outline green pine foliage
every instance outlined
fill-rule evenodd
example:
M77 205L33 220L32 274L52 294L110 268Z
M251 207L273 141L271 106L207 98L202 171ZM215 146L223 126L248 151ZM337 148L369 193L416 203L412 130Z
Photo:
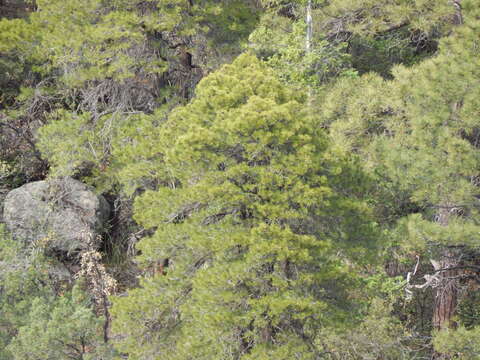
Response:
M0 320L0 345L0 354L2 359L11 359L11 353L6 348L17 332L19 327L27 325L27 321L25 315L30 311L32 299L36 297L42 297L51 295L51 288L42 286L48 278L44 264L23 254L22 248L7 235L3 226L0 226Z
M479 203L480 14L476 0L435 1L431 0L84 0L0 0L0 212L6 192L29 181L68 175L93 185L113 206L101 253L91 253L95 265L53 252L45 255L41 243L19 244L0 225L0 359L152 359L313 359L345 360L386 359L479 359Z
M448 34L459 20L457 11L453 2L439 2L430 0L422 1L384 1L380 2L368 0L334 0L320 6L319 17L330 38L335 41L344 41L348 43L348 52L351 56L351 64L361 74L373 71L387 78L391 78L391 67L396 64L412 65L434 54L437 50L438 39Z
M113 355L112 348L104 345L101 336L103 320L95 315L90 297L80 282L72 288L69 274L65 274L66 270L59 262L45 257L40 246L28 250L9 237L1 226L0 234L0 358L6 360L39 359L110 359Z
M388 0L381 2L370 0L333 0L325 8L324 13L331 18L337 18L345 24L344 30L357 34L375 35L379 33L386 32L403 25L416 30L426 32L441 31L439 30L447 31L452 27L452 23L446 20L451 20L455 12L455 7L450 4L445 2L439 3L433 0L408 1Z
M346 263L334 255L341 248L347 258L351 247L360 249L373 239L374 231L368 220L368 208L354 197L349 199L333 190L329 179L343 176L342 162L329 156L325 135L316 129L315 120L303 110L305 97L284 87L268 68L250 55L243 55L231 64L205 78L197 88L197 95L190 105L176 109L161 128L160 141L155 145L162 156L165 184L157 192L149 191L135 200L136 220L147 228L158 228L153 236L137 244L142 254L139 259L147 266L167 257L170 263L165 277L160 274L142 279L142 288L131 291L128 297L115 299L113 308L115 332L136 334L119 343L119 349L139 359L155 355L164 358L224 359L229 358L260 359L266 358L288 359L292 357L313 358L321 351L316 335L319 328L345 318L355 307L348 300L346 285L356 281ZM346 298L337 300L332 293L345 292ZM131 304L136 304L138 311L132 311Z
M466 2L465 7L471 11L465 13L465 25L457 30L455 35L441 42L439 55L411 69L399 68L394 71L396 79L394 83L397 99L394 109L396 121L390 121L386 134L375 140L379 162L385 164L387 175L403 189L409 193L411 200L424 206L425 221L416 215L410 218L409 232L418 244L429 245L431 242L450 245L466 244L475 248L478 246L473 234L477 231L477 221L476 198L478 191L474 178L479 165L476 138L478 128L476 110L478 85L476 80L479 76L478 50L471 46L476 37L474 30L479 26L475 11ZM450 224L446 229L439 221L428 223L443 210L448 211Z
M445 354L451 358L456 359L472 360L477 359L480 355L480 329L476 328L468 330L464 327L460 327L459 329L453 330L444 330L436 334L433 343L436 351L442 354Z
M75 359L79 360L86 359L108 359L108 351L102 356L102 347L96 348L99 342L99 332L101 325L101 320L95 316L90 307L89 300L79 288L75 287L71 292L62 295L56 299L36 298L32 300L30 311L25 316L25 325L18 329L18 333L6 349L13 355L12 359L33 359L37 360L52 359Z
M61 28L54 25L47 31L43 31L35 56L43 62L36 69L44 76L59 72L54 97L58 97L58 92L63 91L67 94L65 101L67 105L56 106L47 113L46 125L40 130L38 146L43 155L53 165L52 174L63 175L93 172L92 177L97 183L103 182L105 187L112 185L104 171L117 160L111 155L115 134L123 131L124 124L140 112L152 113L156 108L164 106L163 102L170 100L169 109L180 101L174 95L186 91L179 88L189 86L188 64L179 65L172 55L178 48L184 54L196 53L198 59L214 51L226 53L233 52L227 48L237 45L246 37L256 22L256 15L253 4L241 1L221 2L206 1L193 5L186 1L152 1L147 4L133 2L113 1L110 7L99 1L84 2L79 8L75 2L40 2L40 11L31 16L32 26L39 26L44 23L56 24L59 16L66 25ZM206 50L202 52L190 46L191 38L202 37ZM75 36L65 37L66 29ZM215 63L205 59L205 65ZM53 50L45 53L44 48Z
M276 74L290 86L297 86L301 88L309 87L315 89L337 76L347 74L351 67L350 58L345 49L347 42L334 43L327 41L324 32L314 32L315 38L308 52L305 48L305 32L304 9L297 6L295 10L301 15L296 20L278 14L278 6L265 13L252 33L249 38L249 47L261 58L267 61L268 65L275 70Z
M411 336L400 321L391 315L394 310L392 305L381 299L375 298L371 301L369 310L362 322L353 328L347 329L341 329L344 331L331 333L325 332L323 341L328 347L329 351L324 358L329 359L361 359L365 360L384 359L388 360L409 359L421 358L422 352L413 350L408 344Z

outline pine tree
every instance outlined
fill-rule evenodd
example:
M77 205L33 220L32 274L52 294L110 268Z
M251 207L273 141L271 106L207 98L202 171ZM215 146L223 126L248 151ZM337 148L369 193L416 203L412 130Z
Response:
M396 85L401 103L403 122L389 123L393 137L378 141L389 169L402 169L402 175L396 180L411 192L411 198L425 208L423 216L412 215L405 228L416 246L423 247L430 258L435 271L435 278L438 282L436 295L433 322L435 329L451 325L458 300L458 278L463 276L460 267L470 265L468 254L478 246L472 234L478 230L478 211L475 204L478 191L476 179L478 166L478 149L476 141L478 130L476 108L479 88L477 83L480 76L477 49L472 46L478 32L478 15L472 3L464 2L465 25L455 30L455 35L442 41L438 56L412 69L398 68L394 74L398 80Z
M89 295L80 280L72 289L70 275L57 260L44 257L42 247L38 244L32 248L26 249L3 232L3 227L0 227L0 357L5 360L26 359L110 359L113 354L113 349L102 341L101 330L104 321L94 313Z
M298 86L299 88L310 87L311 91L316 91L322 85L338 75L350 70L350 59L345 50L346 42L327 41L327 35L316 21L318 17L318 11L314 7L319 3L302 1L279 2L265 1L267 9L249 38L249 46L258 56L266 61L275 70L276 74L290 86ZM307 13L310 13L309 21L307 24Z
M475 45L479 30L478 12L472 2L464 1L461 16L466 24L457 26L449 36L442 39L436 56L412 67L399 66L393 69L394 81L385 81L374 75L365 75L359 79L348 79L338 82L337 87L326 96L328 107L323 112L324 123L330 127L331 134L346 151L354 151L366 159L365 165L379 181L380 194L389 195L378 199L390 204L390 210L382 206L378 209L391 213L384 217L386 226L398 220L396 231L390 233L392 238L405 249L415 252L434 267L423 271L429 272L424 280L414 279L411 289L432 287L434 292L432 326L437 329L455 326L454 317L467 283L478 276L476 268L478 220L477 198L478 194L478 111L478 82L479 76L478 49ZM345 98L346 93L353 94Z
M9 123L19 122L26 130L19 133L28 134L29 145L33 145L35 156L40 156L34 136L40 126L46 127L39 135L39 147L44 159L49 161L54 175L90 174L97 181L105 180L103 173L111 161L111 139L119 126L133 114L150 113L168 101L170 107L190 98L196 84L203 75L225 58L239 53L240 46L256 23L259 11L254 1L198 1L176 0L133 1L113 0L109 1L87 0L80 3L73 1L36 1L35 8L26 19L7 19L0 21L0 53L7 55L0 60L0 69L7 68L0 76L0 83L8 85L0 99L6 97L5 117ZM10 89L10 82L28 71L28 77Z
M13 355L13 359L30 359L34 360L55 359L63 360L72 359L80 360L85 359L107 359L108 351L101 355L102 349L98 331L101 325L101 320L96 317L89 305L88 297L78 287L74 287L73 291L55 299L35 298L32 302L30 311L26 316L26 324L18 329L18 333L6 349Z
M367 207L353 197L349 199L334 190L337 185L355 181L347 166L329 154L325 137L304 108L305 96L286 89L267 67L250 55L242 55L231 64L205 78L199 85L196 98L188 105L175 110L161 128L161 136L155 146L161 154L163 186L157 191L149 191L135 200L135 217L144 227L157 229L153 237L142 239L138 246L142 254L139 259L154 275L143 279L141 288L130 291L128 296L116 298L112 309L114 331L132 334L117 345L134 359L160 357L170 359L267 359L316 358L323 347L316 336L318 329L345 318L348 303L355 312L355 304L348 301L346 285L356 279L341 258L362 253L374 234ZM359 185L349 183L352 189Z

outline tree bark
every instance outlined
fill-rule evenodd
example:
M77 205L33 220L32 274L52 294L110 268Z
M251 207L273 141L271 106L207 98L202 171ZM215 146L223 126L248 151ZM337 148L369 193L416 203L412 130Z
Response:
M308 0L306 8L306 29L305 48L305 52L307 55L311 53L312 42L313 34L313 29L312 6L312 0ZM308 107L311 111L312 107L312 89L311 85L308 85Z
M307 26L306 33L306 38L305 49L308 54L311 50L311 45L313 33L313 29L312 8L312 1L308 0L306 11L306 28Z
M458 276L459 270L455 269L460 265L460 257L454 246L446 247L442 252L439 261L431 260L435 270L438 271L438 282L435 290L432 323L434 329L437 330L456 327L456 323L452 320L455 315L458 302L458 289L459 281ZM455 214L455 208L448 203L439 207L439 212L437 213L436 222L443 226L448 226L451 216ZM450 358L446 355L433 351L431 358L433 360L445 360ZM440 270L452 268L454 270Z
M432 322L433 327L437 330L444 328L454 327L455 325L452 320L455 313L458 300L458 269L456 270L449 270L439 271L438 276L438 284L435 291L435 298ZM443 269L455 268L459 266L459 257L454 247L447 247L442 252L440 259L437 261L433 260L431 261L436 271ZM445 204L444 206L440 206L437 215L436 222L443 226L448 226L450 218L456 209L449 204Z
M452 270L441 271L439 274L439 284L435 291L435 296L434 309L432 323L433 327L437 330L444 328L452 328L456 326L455 322L452 320L455 314L458 301L458 269ZM458 258L454 251L446 250L442 255L442 259L437 264L443 269L456 268L459 264Z
M453 4L455 8L455 13L453 21L455 25L462 25L463 23L463 17L461 4L461 0L453 0Z

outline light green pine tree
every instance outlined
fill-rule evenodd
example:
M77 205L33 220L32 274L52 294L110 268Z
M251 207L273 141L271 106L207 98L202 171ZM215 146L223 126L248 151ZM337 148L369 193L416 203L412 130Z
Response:
M161 127L155 147L163 169L159 191L149 191L135 200L135 219L146 228L156 228L156 234L139 242L140 261L156 275L142 278L141 288L129 291L128 296L115 298L112 310L114 331L130 335L118 342L119 351L128 353L132 359L289 359L294 358L313 359L322 351L321 341L317 337L319 328L340 322L361 308L348 294L348 285L355 282L354 267L352 254L363 256L375 233L367 206L352 196L347 198L334 189L341 184L346 192L358 186L346 163L332 157L325 137L305 108L303 94L286 89L268 68L251 55L242 55L233 63L208 76L198 85L196 98L189 105L176 109ZM168 268L154 270L168 258Z

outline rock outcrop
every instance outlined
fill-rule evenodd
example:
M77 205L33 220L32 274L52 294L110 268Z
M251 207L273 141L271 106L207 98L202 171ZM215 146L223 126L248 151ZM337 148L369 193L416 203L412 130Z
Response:
M87 236L95 236L102 232L108 219L110 209L108 203L102 196L98 196L86 185L76 180L67 177L48 181L40 181L29 183L9 192L6 197L4 203L3 220L15 239L23 242L27 245L41 246L51 250L72 253L85 249Z

